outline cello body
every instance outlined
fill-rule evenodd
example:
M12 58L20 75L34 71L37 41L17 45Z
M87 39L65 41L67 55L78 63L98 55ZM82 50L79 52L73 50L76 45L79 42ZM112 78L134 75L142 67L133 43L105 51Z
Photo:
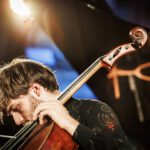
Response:
M43 129L43 125L38 125L34 130L30 136L25 140L25 143L23 143L19 146L18 150L76 150L78 149L78 145L72 138L70 134L61 128L56 124L53 122L49 124L45 123L44 127Z
M78 148L78 144L74 142L74 141L70 135L64 130L59 127L58 125L54 124L54 128L53 126L51 133L43 145L42 150L77 150ZM56 142L53 142L54 141Z

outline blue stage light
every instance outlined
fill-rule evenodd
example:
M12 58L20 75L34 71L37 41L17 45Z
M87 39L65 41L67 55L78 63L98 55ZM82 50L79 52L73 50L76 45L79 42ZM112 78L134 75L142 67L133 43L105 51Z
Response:
M25 51L25 53L26 57L31 59L42 63L49 66L54 67L56 65L56 61L53 51L52 52L49 48L37 47L27 47Z

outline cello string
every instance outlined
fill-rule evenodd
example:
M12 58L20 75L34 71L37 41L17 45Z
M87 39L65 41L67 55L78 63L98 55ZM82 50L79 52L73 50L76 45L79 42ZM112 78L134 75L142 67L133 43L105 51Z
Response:
M6 148L6 150L9 148L9 150L13 150L13 149L24 137L28 134L37 126L38 122L36 122L38 121L34 122L31 124L30 125L26 130L23 130L25 131L21 133L23 134L20 134L17 140L15 141L17 142L15 142L11 145Z
M9 144L9 143L14 141L18 138L19 134L21 134L23 131L24 130L29 126L29 124L27 125L22 128L13 136L17 137L15 139L11 139L4 144L1 148L2 148Z
M34 131L32 131L32 134L29 135L28 137L26 137L26 139L23 141L23 143L20 144L19 147L17 147L17 150L21 150L23 145L23 147L26 142L28 143L32 136L32 138L36 137L46 127L47 127L52 124L51 123L53 123L52 119L50 119L49 117L44 117L46 121L43 126L43 125L40 128L38 128L38 130L34 130ZM32 127L33 127L33 129L38 125L35 125L35 127L33 127L33 124ZM37 123L38 124L38 122ZM48 133L50 133L48 132ZM35 131L35 132L34 132ZM49 135L49 134L48 134Z
M12 150L10 149L14 148L14 145L15 147L17 143L18 145L18 141L19 142L33 129L37 124L38 123L36 119L33 123L29 123L29 124L25 126L18 132L17 133L15 136L16 136L16 139L11 139L7 142L5 142L7 143L3 145L0 149L3 150L9 150L7 149Z
M38 117L36 120L31 123L27 129L23 131L15 142L16 143L12 143L8 145L5 149L8 150L13 150L14 147L27 135L36 127L39 121L38 122ZM46 125L45 123L46 126L50 124L48 123L51 123L52 120L48 118L46 119L48 119ZM20 150L20 147L19 148Z
M13 139L9 140L3 147L2 146L0 150L9 150L7 149L12 150L26 135L28 134L36 127L39 121L38 118L36 120L31 123L30 123L21 129L21 131L20 131L15 135L16 137L16 139ZM45 118L47 121L46 125L45 123L46 126L52 122L52 120L50 118L46 117Z
M15 137L15 139L11 139L4 144L1 148L2 149L3 149L8 145L9 145L16 140L17 140L17 139L20 133L21 134L23 131L24 130L30 125L27 125L25 126L15 134L16 139Z

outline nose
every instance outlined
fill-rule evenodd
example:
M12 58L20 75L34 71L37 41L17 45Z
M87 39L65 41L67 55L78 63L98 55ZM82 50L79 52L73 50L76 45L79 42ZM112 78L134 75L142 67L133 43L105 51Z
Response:
M17 112L13 112L13 114L12 115L16 125L21 125L23 123L24 119L21 114Z

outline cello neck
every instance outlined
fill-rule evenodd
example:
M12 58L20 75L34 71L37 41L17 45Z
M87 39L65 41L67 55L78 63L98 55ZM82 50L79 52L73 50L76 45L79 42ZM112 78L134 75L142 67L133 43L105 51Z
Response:
M62 104L65 104L74 93L91 77L101 68L105 66L107 66L101 61L102 57L99 58L93 63L79 76L59 95L57 99L60 101L61 101Z

